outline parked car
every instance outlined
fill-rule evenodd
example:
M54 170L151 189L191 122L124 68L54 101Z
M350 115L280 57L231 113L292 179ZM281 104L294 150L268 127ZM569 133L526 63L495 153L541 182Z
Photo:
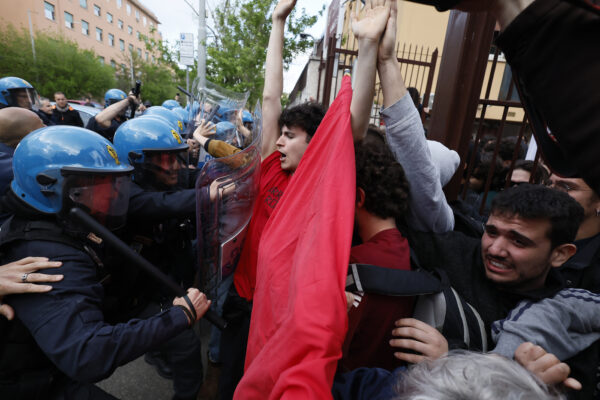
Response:
M87 103L83 100L68 100L69 103L74 104L84 105ZM91 103L95 109L96 108L99 109L103 109L104 107L104 106L96 102L92 101Z

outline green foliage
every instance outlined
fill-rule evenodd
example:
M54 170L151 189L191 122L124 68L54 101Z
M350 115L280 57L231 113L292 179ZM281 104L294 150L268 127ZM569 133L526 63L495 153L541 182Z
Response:
M207 44L207 79L219 85L239 92L250 91L249 105L253 106L261 97L264 84L264 66L272 18L272 12L278 0L226 0L214 11L215 29L217 36L214 41ZM306 50L312 46L312 41L307 39L301 39L300 34L316 23L317 16L308 16L303 8L300 12L294 9L288 19L283 55L284 69L288 67L294 56Z
M58 35L50 35L38 32L35 36L36 59L34 63L31 45L31 41L28 31L24 29L18 30L9 25L0 30L0 76L16 76L24 79L31 83L42 96L52 98L54 91L63 91L68 98L78 98L89 93L98 98L103 97L105 89L115 86L114 70L109 66L101 64L96 55L91 51L78 48L77 44Z
M146 44L146 51L155 55L155 62L150 60L147 62L135 52L130 57L128 52L124 54L120 62L127 67L123 70L121 67L117 68L117 77L119 87L128 89L132 87L131 74L131 67L133 67L135 81L136 79L142 81L142 96L143 100L149 100L155 105L160 105L164 100L173 99L178 90L176 86L186 87L186 73L185 69L180 69L177 62L178 57L178 53L169 47L168 41L158 41L151 37L142 35L142 39ZM190 70L190 85L197 73L196 64ZM180 94L184 99L184 93Z

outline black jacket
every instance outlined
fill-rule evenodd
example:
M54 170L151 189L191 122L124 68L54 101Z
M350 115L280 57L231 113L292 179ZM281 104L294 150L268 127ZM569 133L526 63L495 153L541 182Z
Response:
M53 108L53 113L50 119L57 125L70 125L74 126L83 127L83 122L78 112L70 106L68 106L67 110L63 112L61 111L54 105Z

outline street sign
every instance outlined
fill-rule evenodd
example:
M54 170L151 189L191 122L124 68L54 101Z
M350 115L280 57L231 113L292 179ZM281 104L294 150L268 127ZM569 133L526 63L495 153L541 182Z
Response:
M194 42L192 33L180 33L180 50L179 63L183 65L190 66L194 66Z

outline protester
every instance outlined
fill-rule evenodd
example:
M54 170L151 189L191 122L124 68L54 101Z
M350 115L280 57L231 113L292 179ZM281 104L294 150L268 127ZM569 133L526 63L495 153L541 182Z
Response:
M510 175L507 176L508 186L515 186L524 183L531 183L536 184L549 185L550 181L548 171L539 163L534 170L535 162L528 160L517 160Z
M55 92L54 95L55 104L53 107L52 121L57 125L70 125L74 126L83 127L83 122L78 112L72 108L69 104L65 95L63 92Z
M39 284L37 283L49 283L59 281L63 279L63 275L51 275L39 273L38 271L49 268L57 268L63 264L59 261L50 261L45 257L27 257L9 264L0 266L0 315L11 321L14 317L14 310L10 305L2 303L2 298L7 295L26 293L38 293L52 291L52 286Z
M412 365L409 369L399 368L393 372L375 368L362 368L336 377L332 392L334 399L377 400L391 399L400 400L434 400L455 398L468 400L491 399L507 399L516 400L525 398L546 399L566 399L561 393L563 387L579 390L582 385L576 380L569 377L570 370L568 366L540 347L528 342L521 344L514 354L515 361L510 360L513 356L506 358L492 353L484 354L459 350L455 350L442 357L428 360Z
M548 188L536 185L523 185L502 191L494 200L484 235L480 240L455 232L439 235L411 231L409 235L410 244L424 269L442 268L447 274L451 285L465 300L477 310L483 320L487 331L494 321L503 318L523 299L539 300L552 296L563 288L563 283L556 270L568 260L576 251L573 241L583 215L582 208L568 196ZM419 336L408 337L413 345L408 347L406 340L401 347L417 351L422 346L424 338ZM434 336L426 341L438 341Z
M556 175L551 175L552 188L566 193L574 199L584 208L584 218L577 232L576 241L577 253L558 270L565 279L567 286L586 289L596 293L600 293L600 197L580 178L562 178Z
M48 98L42 97L40 99L40 108L35 112L40 118L44 124L44 125L48 126L55 125L55 123L53 120L53 107Z

